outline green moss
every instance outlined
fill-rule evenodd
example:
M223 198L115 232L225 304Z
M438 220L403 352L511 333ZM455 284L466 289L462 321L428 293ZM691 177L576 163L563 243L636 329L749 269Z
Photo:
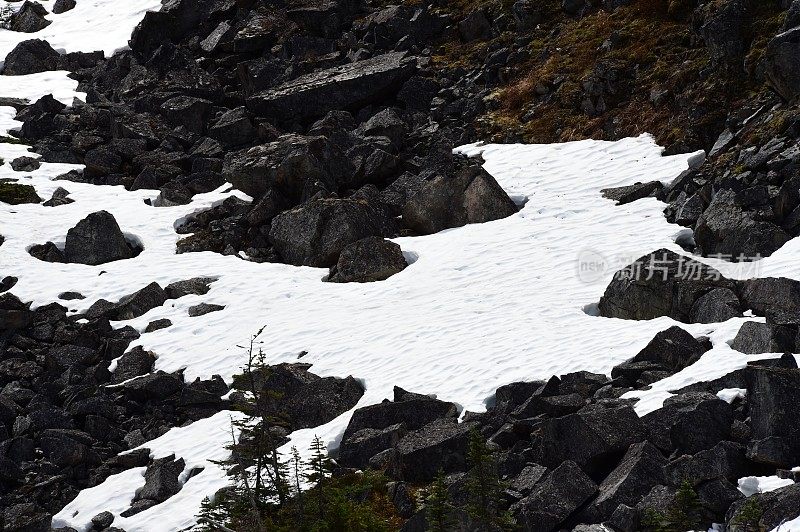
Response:
M0 143L11 144L15 144L22 145L27 144L26 141L14 137L8 136L0 135Z
M0 183L0 202L13 205L29 203L40 203L42 200L37 194L33 186L13 183Z

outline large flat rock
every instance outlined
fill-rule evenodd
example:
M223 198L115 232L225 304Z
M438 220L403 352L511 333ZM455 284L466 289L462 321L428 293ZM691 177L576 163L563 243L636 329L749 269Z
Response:
M280 86L263 91L250 97L247 102L248 108L255 114L279 121L310 118L324 115L331 110L345 110L356 109L380 100L399 90L403 82L409 78L416 68L415 58L406 57L406 52L392 52L364 60L303 75Z

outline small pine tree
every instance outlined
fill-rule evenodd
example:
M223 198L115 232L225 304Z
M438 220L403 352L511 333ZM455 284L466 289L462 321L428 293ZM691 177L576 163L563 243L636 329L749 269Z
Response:
M331 460L327 455L326 448L319 437L315 436L310 446L311 457L307 465L307 471L305 477L308 482L313 485L312 491L316 500L318 518L322 520L325 516L325 487L326 481L331 474L333 468L333 464Z
M445 483L443 471L440 468L425 500L425 506L429 528L430 532L445 532L449 529L450 521L450 506L448 503L448 498L447 487Z
M698 495L691 484L688 480L684 480L675 495L675 501L668 517L669 522L682 530L694 530L701 526L701 506Z
M513 520L509 513L500 512L500 503L503 490L503 486L499 478L496 461L485 440L477 430L473 429L470 433L467 456L468 467L466 490L469 498L467 508L469 516L479 524L491 529L509 529L514 528Z
M759 524L764 512L757 498L751 495L745 502L739 510L731 523L736 526L736 530L740 532L761 532L765 529Z

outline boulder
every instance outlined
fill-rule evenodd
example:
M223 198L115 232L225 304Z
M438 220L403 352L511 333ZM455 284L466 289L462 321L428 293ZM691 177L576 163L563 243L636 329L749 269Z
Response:
M24 75L55 70L60 59L60 54L53 49L47 41L36 39L19 42L7 56L2 71L3 75Z
M428 482L434 479L439 470L449 473L464 470L467 464L466 459L470 431L477 429L477 424L473 422L458 423L455 419L439 419L407 434L397 443L391 469L393 476L409 482Z
M337 462L345 467L360 468L367 467L371 458L381 452L395 447L400 440L407 433L404 424L400 423L380 429L365 428L349 435L348 439L343 439L338 450Z
M424 396L415 395L400 400L388 401L360 408L354 411L343 435L343 441L347 440L353 434L364 429L384 429L393 425L402 424L409 430L416 430L429 423L439 419L455 419L459 413L455 404Z
M413 74L416 68L415 59L406 57L405 52L393 52L301 76L277 87L265 90L250 97L247 101L247 107L257 115L280 121L301 120L324 116L329 110L357 110L397 92L405 81Z
M50 462L59 467L74 467L86 461L90 448L95 442L88 434L74 429L45 429L39 437L39 445L44 455Z
M370 237L348 244L343 248L336 265L331 270L328 281L333 282L365 282L382 281L403 270L408 265L399 245L379 237Z
M767 316L771 321L779 323L783 322L790 323L795 319L800 318L800 281L786 278L757 278L740 282L740 294L743 307L752 310L756 315Z
M65 205L69 204L74 202L74 200L68 197L69 193L68 191L61 187L58 187L53 193L50 199L44 202L43 205L49 207L53 207Z
M647 438L667 455L676 449L683 454L691 454L714 447L719 442L730 438L733 421L733 412L730 404L720 399L714 394L702 392L691 392L667 398L661 408L645 415L640 419L647 432Z
M31 157L23 156L15 159L10 162L11 166L14 171L21 172L32 172L40 168L41 164L39 159Z
M210 291L210 285L218 279L214 277L198 277L191 279L170 283L164 290L169 299L176 299L188 295L205 295Z
M274 187L294 204L311 197L321 190L333 191L337 189L337 177L352 173L352 167L337 149L324 137L287 134L270 143L249 148L227 154L224 161L223 174L224 178L240 190L255 198L259 198Z
M756 461L786 468L793 467L800 452L800 421L797 416L797 412L800 407L800 370L776 367L750 367L746 370L748 379L747 394L749 404L752 434L747 456Z
M257 131L244 107L240 107L225 112L212 124L208 131L209 137L217 140L224 146L228 148L238 146L249 143L256 139L257 135Z
M693 455L682 455L670 461L664 468L664 475L669 485L678 488L685 481L689 481L693 486L697 486L709 480L726 479L735 481L748 473L748 463L745 453L745 447L740 444L728 441L722 441L712 448L698 452Z
M774 37L768 44L764 58L765 72L768 82L777 93L784 99L791 102L796 100L800 93L800 27L796 27Z
M152 309L162 305L167 299L167 295L158 283L153 282L135 293L125 296L114 306L113 310L106 313L109 318L116 320L126 320L135 318L140 316Z
M183 459L174 460L174 455L167 457L153 460L151 464L147 467L145 474L145 485L137 491L133 501L144 499L154 501L158 503L163 502L180 491L181 485L179 478L185 467L185 463Z
M161 112L170 124L174 126L183 126L189 131L195 133L202 134L205 129L211 109L212 103L207 100L190 96L177 96L168 100L161 105Z
M659 181L654 181L643 183L637 183L633 185L600 190L603 197L616 201L618 205L623 205L641 199L654 196L659 191L663 189L663 184Z
M793 484L773 491L753 495L756 501L756 506L760 511L761 515L757 520L757 530L778 530L785 522L795 520L800 514L800 484ZM730 530L734 531L738 529L734 525L741 522L745 516L747 508L745 505L750 498L735 501L726 514L726 522Z
M42 199L38 195L34 187L30 185L26 185L8 182L0 182L0 202L12 205L29 204L34 204L41 203Z
M577 413L545 421L540 428L542 464L552 468L567 460L575 462L590 475L604 475L614 464L613 460L623 454L633 444L645 439L644 427L634 409L628 405L607 407L603 405L598 404L585 407Z
M295 209L280 214L273 219L269 235L271 242L284 261L290 264L320 267L330 267L337 263L340 254L347 245L367 237L381 235L383 223L377 212L364 202L347 199L318 199Z
M715 288L734 288L735 284L722 276L720 272L702 263L665 249L661 249L640 258L630 265L616 273L600 301L598 307L601 316L614 318L643 320L666 316L682 322L690 322L692 308L698 299Z
M513 505L510 510L523 530L531 532L550 532L559 530L562 523L592 497L597 491L597 486L581 469L574 461L564 461L533 489L529 495Z
M691 309L690 314L690 321L693 323L715 323L727 321L729 319L742 316L741 308L741 304L735 292L727 288L714 289L697 299Z
M166 373L162 371L158 371L134 379L124 384L122 387L127 396L136 401L145 402L164 399L180 391L183 385L182 378L178 376Z
M664 483L664 476L663 469L667 461L658 449L647 441L631 445L619 464L603 481L598 488L599 494L586 510L586 515L593 521L600 521L610 518L620 504L635 505L655 486Z
M676 373L693 364L707 351L711 348L710 341L700 342L689 333L680 327L673 326L656 334L654 338L633 358L633 362L654 362Z
M716 193L708 207L699 218L695 227L694 238L700 253L705 256L718 255L733 261L750 261L770 255L790 240L791 236L778 226L768 221L757 220L751 212L744 210L736 204L736 195L732 190L723 189Z
M293 430L315 427L325 424L356 406L364 393L364 388L358 381L351 376L344 378L327 377L318 379L304 386L296 393L286 399L282 406L289 418Z
M53 5L52 12L54 14L60 14L71 10L76 7L76 0L56 0ZM109 525L105 525L110 527L110 522Z
M42 5L37 2L25 0L20 9L11 17L9 29L12 31L26 33L34 33L43 29L52 23L44 17L49 13Z
M458 227L471 223L481 223L501 219L517 213L517 207L491 175L480 167L474 166L465 168L452 177L440 176L423 184L419 191L406 203L402 211L403 222L407 227L420 234L432 234L450 228Z
M131 258L138 253L127 241L114 217L105 210L90 214L67 232L64 254L67 262L94 265Z
M725 3L708 16L699 30L699 34L704 40L713 64L729 67L736 72L743 70L744 58L749 49L750 41L748 36L750 31L750 25L753 15L748 8L748 3L744 0L732 0Z
M189 317L197 317L214 312L222 311L225 307L224 305L205 303L202 303L189 307L188 312Z
M776 353L794 352L796 348L797 327L778 325L750 321L742 324L731 346L735 350L747 354Z
M125 353L118 361L113 373L113 382L118 383L126 381L135 377L147 374L151 372L156 358L153 352L145 351L141 346L137 346Z

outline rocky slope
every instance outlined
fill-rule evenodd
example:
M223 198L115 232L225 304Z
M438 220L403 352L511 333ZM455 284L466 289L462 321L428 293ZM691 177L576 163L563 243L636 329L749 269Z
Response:
M758 529L771 530L798 517L800 502L793 467L800 466L797 363L800 284L791 278L730 279L698 259L745 263L780 253L800 232L800 163L796 101L800 93L800 3L781 1L623 1L382 3L293 1L272 4L255 0L171 0L144 15L130 37L129 48L114 54L58 51L35 35L50 26L52 14L70 13L76 3L60 0L47 8L28 1L5 14L8 31L33 34L5 52L4 78L68 69L86 99L68 106L50 94L32 101L3 98L22 126L7 141L31 144L33 153L7 161L15 176L65 164L59 182L94 186L117 185L132 193L153 190L146 209L188 206L230 185L242 193L177 216L175 254L210 252L237 260L329 269L326 282L386 282L414 262L394 240L514 217L524 204L475 159L453 154L454 147L482 139L552 142L590 137L613 140L650 131L670 154L706 149L706 160L686 156L691 167L666 186L655 175L602 191L623 209L638 201L663 200L665 221L693 230L676 241L695 259L667 250L652 251L612 278L594 312L601 317L635 321L669 318L690 328L665 327L643 348L604 368L610 373L576 372L500 387L486 413L460 412L456 404L396 388L392 401L378 402L356 378L318 377L301 364L275 366L276 383L286 403L275 407L293 419L280 436L325 425L352 411L335 455L343 468L379 468L393 479L392 495L405 530L427 530L428 513L411 502L411 494L444 471L455 519L465 531L486 528L464 509L469 434L476 429L495 453L504 488L498 510L508 510L522 530L643 530L650 511L669 513L686 480L699 497L701 526L719 523L741 530L746 494L758 501ZM0 491L3 527L12 530L49 530L52 518L83 489L100 487L110 476L140 469L146 481L120 511L98 514L90 526L99 531L180 495L202 471L179 457L150 454L147 444L171 429L227 411L232 384L219 376L187 381L181 373L156 370L156 355L132 342L173 325L168 317L151 320L139 329L119 324L191 299L188 317L213 316L227 307L204 299L217 277L184 279L168 285L147 281L125 297L92 300L80 313L67 307L83 295L65 291L60 302L36 307L14 295L17 276L0 276ZM131 235L99 204L93 211L26 249L32 260L61 265L108 266L146 253L148 244ZM635 395L696 366L715 345L689 325L742 322L730 345L739 354L787 353L781 358L757 357L711 382L673 387L662 407L639 416ZM63 187L45 201L34 187L14 178L0 182L0 202L59 210L73 201ZM778 475L787 485L769 493L746 493L739 479Z

